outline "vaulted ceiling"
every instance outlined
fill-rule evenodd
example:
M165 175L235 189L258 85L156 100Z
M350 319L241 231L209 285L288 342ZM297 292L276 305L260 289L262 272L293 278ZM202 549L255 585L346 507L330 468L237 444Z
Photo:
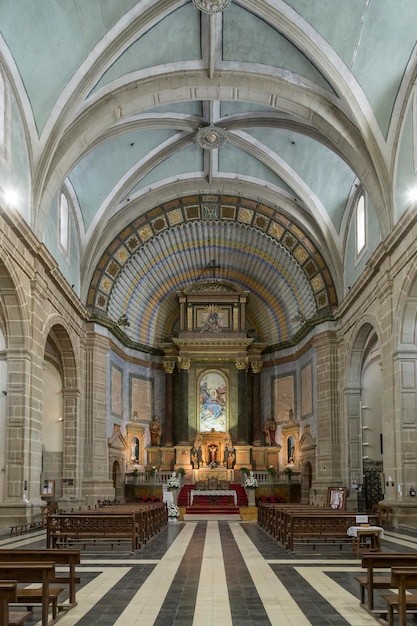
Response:
M344 268L352 202L356 189L363 187L368 196L378 240L389 232L393 224L392 155L405 96L416 39L417 7L414 0L403 0L401 12L393 0L287 0L232 0L225 10L210 15L198 9L191 0L89 0L85 3L74 0L3 0L0 5L0 52L7 65L26 122L32 172L32 228L41 240L47 241L48 224L59 192L64 187L73 204L79 268L77 291L98 320L116 321L125 314L131 323L122 330L130 342L153 348L177 326L176 292L215 267L217 277L233 281L251 292L247 321L271 347L295 340L304 326L329 318L346 291ZM200 130L213 126L215 135L196 142Z

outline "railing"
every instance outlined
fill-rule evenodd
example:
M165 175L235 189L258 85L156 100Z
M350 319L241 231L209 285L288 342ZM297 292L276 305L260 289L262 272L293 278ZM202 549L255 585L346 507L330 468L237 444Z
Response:
M154 475L149 472L139 472L135 474L131 473L125 473L125 481L127 484L146 485L163 485L167 483L168 479L172 477L172 471L155 471ZM179 474L176 475L180 478L182 477Z
M253 476L257 479L259 486L264 486L274 484L284 484L286 485L294 483L301 483L301 473L293 471L291 474L285 471L278 471L274 474L272 474L267 471L258 470L260 471L253 471ZM246 477L242 475L242 483L244 484Z

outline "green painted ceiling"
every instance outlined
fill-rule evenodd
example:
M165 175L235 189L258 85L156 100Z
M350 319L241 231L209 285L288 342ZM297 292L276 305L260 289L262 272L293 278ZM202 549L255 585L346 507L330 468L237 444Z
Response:
M394 0L233 0L225 12L210 16L202 13L188 0L2 0L0 7L0 60L7 69L23 119L28 142L34 211L29 221L37 236L51 245L49 219L55 214L57 193L65 185L70 192L79 254L77 289L82 300L86 301L97 266L122 231L154 208L196 194L200 199L208 195L252 198L284 216L299 228L320 253L339 301L345 292L343 268L353 191L362 184L373 208L373 232L385 236L393 225L395 211L389 175L393 168L390 146L393 142L403 86L416 45L417 2L401 0L401 11ZM217 150L202 150L194 141L197 130L211 124L228 131L226 146ZM114 294L111 315L117 315L126 304L139 312L142 308L125 296L138 297L135 289L118 280L127 293ZM296 310L305 308L311 317L311 301L296 296L309 290L294 288L290 309L281 308L286 319ZM205 241L191 240L187 257L202 260ZM278 322L269 321L265 332L274 344L282 335ZM167 332L166 319L172 319L172 303L167 305L165 321L158 321L158 332ZM253 264L252 288L260 277L262 263ZM271 301L280 297L272 283L266 286ZM254 316L262 299L261 292L254 294ZM75 269L61 269L74 282ZM290 338L298 329L289 325L285 336ZM145 340L155 346L157 330ZM165 244L172 247L175 237L171 233ZM169 278L175 291L175 275Z

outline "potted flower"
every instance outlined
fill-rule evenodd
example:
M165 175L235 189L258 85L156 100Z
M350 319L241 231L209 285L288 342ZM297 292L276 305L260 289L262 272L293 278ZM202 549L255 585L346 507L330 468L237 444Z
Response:
M183 467L179 467L176 472L177 472L178 475L183 476L185 475L185 471Z
M268 472L271 478L272 480L276 474L276 471L273 465L269 465L267 469Z
M209 464L210 469L214 469L218 466L217 462L214 462L214 461Z
M284 472L287 476L289 481L291 481L293 473L294 473L292 469L289 467L287 467L284 471Z
M179 489L181 486L181 482L179 477L177 476L175 470L172 474L172 476L168 479L167 484L167 488L170 489Z
M255 506L255 491L258 486L258 481L253 474L253 471L250 471L249 475L246 479L244 484L246 491L247 489L248 501L248 505L251 506Z
M180 514L180 510L176 504L171 503L168 507L168 518L169 522L174 523L178 521L178 518Z

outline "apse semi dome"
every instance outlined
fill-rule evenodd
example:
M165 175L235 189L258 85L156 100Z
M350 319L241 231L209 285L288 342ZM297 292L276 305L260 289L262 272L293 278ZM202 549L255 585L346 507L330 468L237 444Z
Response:
M176 334L179 312L177 293L203 278L225 280L250 293L246 314L248 329L270 348L287 344L324 319L332 319L332 310L337 305L336 293L329 268L308 234L273 207L250 199L233 196L202 195L185 197L158 206L133 222L114 239L98 263L89 289L88 304L95 319L109 326L117 326L117 320L124 318L129 322L120 327L129 343L155 350L163 340Z

